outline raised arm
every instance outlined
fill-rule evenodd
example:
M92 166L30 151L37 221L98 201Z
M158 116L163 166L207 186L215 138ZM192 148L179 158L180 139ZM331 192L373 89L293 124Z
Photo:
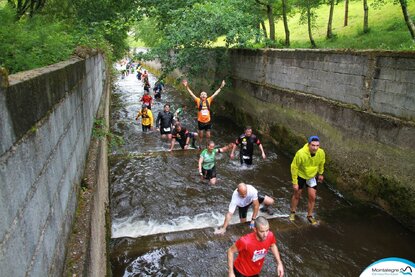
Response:
M277 264L277 269L278 275L279 277L283 277L284 273L284 269L280 256L278 249L275 243L271 245L271 251L273 254Z
M234 143L231 143L221 148L219 148L220 152L223 153L221 152L225 152L227 151L235 145Z
M226 83L225 84L225 80L223 80L220 86L211 97L212 99L218 95L223 87L224 87Z
M196 96L191 90L188 84L187 80L183 80L183 82L182 82L185 87L194 100L196 101L197 97Z

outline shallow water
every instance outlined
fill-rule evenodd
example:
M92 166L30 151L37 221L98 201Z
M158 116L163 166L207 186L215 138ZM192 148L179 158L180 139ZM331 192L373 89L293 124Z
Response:
M404 228L389 215L371 206L352 205L342 197L340 193L330 188L330 184L319 185L315 212L320 222L318 226L312 226L306 222L306 194L304 194L298 209L298 219L292 224L288 219L291 190L289 166L291 161L264 139L263 144L268 157L265 161L260 158L259 149L255 151L254 166L242 169L237 159L229 160L229 153L219 154L217 164L218 182L214 187L200 181L197 168L198 150L181 151L176 144L177 151L167 152L169 144L161 140L158 132L141 133L141 123L134 120L137 112L141 105L139 100L143 93L141 82L131 75L123 79L119 79L113 92L111 130L124 137L125 145L112 151L110 162L112 238L110 260L114 276L227 276L226 250L242 235L250 232L247 225L237 224L230 226L225 236L217 236L213 234L216 227L222 224L233 190L240 181L254 185L257 189L275 199L275 217L269 220L271 229L276 236L287 276L357 276L371 263L384 257L399 257L415 261L415 238L413 233ZM184 97L169 86L160 101L152 105L155 118L166 102L173 104L173 110L183 103L188 103L188 110L183 119L185 127L196 132L196 113L189 96ZM212 137L219 147L232 141L244 131L229 120L215 113ZM266 259L261 276L276 276L276 266L270 253ZM156 78L150 74L150 83L154 85ZM233 224L239 220L234 216Z

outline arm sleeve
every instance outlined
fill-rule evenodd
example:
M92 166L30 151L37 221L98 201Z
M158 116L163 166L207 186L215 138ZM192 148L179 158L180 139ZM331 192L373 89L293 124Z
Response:
M159 126L159 122L161 118L161 114L159 111L156 121L156 128L160 127Z
M300 160L298 154L296 154L291 164L291 168L292 184L298 185L298 168Z
M324 150L321 149L322 153L321 163L320 161L319 165L318 172L321 176L324 172L325 158L325 154Z

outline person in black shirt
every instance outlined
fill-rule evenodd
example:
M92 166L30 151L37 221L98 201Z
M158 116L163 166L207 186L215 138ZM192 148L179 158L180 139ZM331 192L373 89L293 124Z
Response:
M195 138L197 138L197 133L195 132L190 132L178 122L178 123L175 124L175 128L173 129L172 134L171 146L169 150L170 151L172 151L174 147L176 139L178 141L182 149L189 149L189 143L191 138L192 140L192 147L196 149L195 142Z
M156 121L156 129L160 131L162 138L166 138L167 137L170 141L172 137L171 132L172 134L173 115L170 111L170 107L169 103L164 105L164 110L161 112L159 112Z
M244 133L236 139L235 143L230 154L230 158L233 159L234 157L234 153L237 146L241 147L240 148L240 158L241 164L252 165L252 160L254 148L254 144L258 145L259 149L260 149L262 156L263 159L267 159L262 145L260 141L257 137L257 136L252 133L252 127L248 126L247 126Z

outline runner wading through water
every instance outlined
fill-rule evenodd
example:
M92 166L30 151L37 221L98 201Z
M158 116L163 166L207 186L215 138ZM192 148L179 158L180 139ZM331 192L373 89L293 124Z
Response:
M189 87L187 80L184 80L183 83L189 93L196 103L198 111L198 135L199 149L202 145L203 135L204 130L206 134L206 146L210 139L211 135L210 131L212 127L211 118L211 109L210 111L211 104L214 98L219 94L221 90L226 84L224 80L222 82L219 88L215 92L212 96L208 97L206 92L202 91L200 94L200 98L193 93Z

